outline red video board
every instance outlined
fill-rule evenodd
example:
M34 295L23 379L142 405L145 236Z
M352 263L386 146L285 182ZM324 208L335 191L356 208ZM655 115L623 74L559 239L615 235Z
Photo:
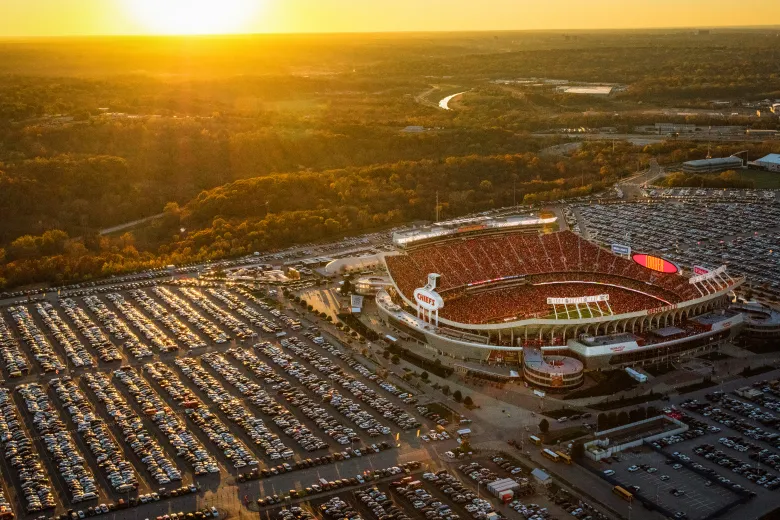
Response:
M673 263L658 257L644 254L634 254L632 257L635 262L640 265L649 269L659 272L673 274L679 271L678 267Z

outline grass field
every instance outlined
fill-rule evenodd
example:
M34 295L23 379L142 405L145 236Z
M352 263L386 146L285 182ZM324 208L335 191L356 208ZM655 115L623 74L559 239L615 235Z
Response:
M574 319L598 317L602 316L594 306L591 310L586 307L581 306L578 313L576 309L569 307L568 312L562 308L558 308L557 316L555 312L551 312L545 319ZM604 316L610 315L604 308L605 313Z
M741 178L753 181L756 189L780 189L780 172L774 172L751 170L739 171Z

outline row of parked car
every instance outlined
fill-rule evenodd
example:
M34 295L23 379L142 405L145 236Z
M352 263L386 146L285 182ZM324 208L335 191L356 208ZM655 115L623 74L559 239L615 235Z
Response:
M421 467L421 462L417 461L410 461L392 467L369 470L350 478L348 477L330 481L320 477L316 482L302 489L292 490L286 495L281 495L275 494L262 497L257 500L257 504L261 507L272 505L289 501L291 499L298 498L304 496L310 496L325 492L337 490L342 488L361 485L371 481L380 479L385 477L408 473Z
M240 439L236 438L230 430L181 380L171 368L161 362L148 363L144 368L147 374L175 400L179 405L184 407L187 415L206 436L214 446L222 452L224 457L236 468L258 465L258 460Z
M244 339L249 338L255 335L254 331L245 323L237 318L231 313L226 311L217 305L206 296L201 290L189 287L179 287L181 292L220 324L227 328L239 339Z
M151 348L140 340L123 319L121 318L96 296L88 296L83 299L85 303L101 324L114 338L120 342L122 349L130 354L137 360L153 356L153 352Z
M313 366L321 373L325 375L331 380L339 382L343 388L375 410L387 419L391 420L403 428L408 429L419 427L420 423L402 409L381 396L377 396L376 392L361 381L357 380L345 370L331 360L307 345L301 339L294 337L287 340L282 340L282 346L286 346L290 350ZM377 422L378 428L382 433L390 429ZM335 350L333 346L328 344L331 348Z
M720 408L706 403L702 403L695 399L688 399L681 403L681 407L691 410L732 429L751 439L763 441L780 450L780 433L767 431L760 428L749 423L746 419L740 418L724 411Z
M13 397L8 389L0 387L0 444L3 450L3 455L9 465L16 473L18 481L17 495L24 495L27 513L32 513L56 507L55 499L49 477L43 465L38 452L31 439L27 436L18 411L13 401Z
M267 333L277 333L281 331L282 327L278 325L274 319L269 319L261 313L241 300L237 295L225 289L219 288L209 288L208 292L213 296L224 304L232 311L237 313L243 317L254 326L260 328ZM252 296L251 293L242 290L242 295L256 305L260 306L263 310L270 311L271 307L261 300Z
M89 507L83 510L76 511L69 509L64 513L50 518L49 520L82 520L86 518L112 513L145 504L175 497L184 496L191 493L197 493L200 489L199 485L191 485L169 490L161 488L159 492L149 493L126 499L122 498L117 501L106 504L102 503L98 505ZM214 507L199 510L197 514L189 513L185 515L183 512L174 513L158 516L156 520L194 520L220 516ZM36 520L43 520L42 516Z
M209 400L218 406L223 413L235 424L244 430L248 437L250 437L255 445L261 447L269 458L273 454L277 455L276 460L283 457L291 458L294 453L288 448L284 444L277 435L271 432L262 420L250 412L241 401L228 392L219 381L204 369L195 358L178 358L176 363L184 374L202 391L206 394Z
M164 307L152 298L143 290L135 290L130 292L130 294L136 303L154 320L163 324L178 341L185 345L188 349L192 349L206 346L206 342L193 332L174 314L170 312Z
M309 511L298 506L293 506L289 508L282 508L277 512L276 517L277 520L316 520L316 517Z
M23 306L18 306L7 308L10 314L22 339L25 343L43 372L49 373L63 371L65 367L48 340L35 323L27 308Z
M780 390L774 388L765 384L761 384L758 388L763 393L760 395L745 396L745 398L757 403L770 410L780 413Z
M9 519L13 519L15 515L12 507L9 501L6 496L2 486L0 486L0 518Z
M182 479L182 473L168 457L153 435L146 429L141 418L137 415L119 392L105 373L84 373L83 379L88 387L105 407L108 415L112 418L121 431L125 442L145 465L150 475L158 484L163 485Z
M573 495L564 489L559 489L557 493L551 498L554 503L570 513L574 510L579 509L583 510L586 514L578 516L582 520L607 520L608 516L596 509L593 505L579 497Z
M137 489L139 484L137 476L132 465L124 456L121 448L113 437L105 423L96 413L87 399L73 379L69 377L50 380L50 384L64 408L69 413L78 433L97 461L106 478L114 490L120 493L124 493Z
M109 293L106 297L115 305L120 312L136 329L140 330L144 337L159 351L163 353L172 352L178 350L178 346L175 341L166 334L151 320L145 316L137 309L133 305L126 301L122 295L117 293Z
M417 419L385 397L380 395L366 384L320 353L305 344L303 340L294 337L289 339L290 349L330 378L340 383L342 387L348 391L354 396L378 412L386 419L390 420L404 430L418 428L422 425ZM313 342L333 354L345 358L346 354L320 336L311 338ZM369 379L379 377L367 371ZM315 336L311 333L306 334L310 336ZM353 364L353 369L357 365ZM415 401L412 397L410 401Z
M721 437L718 443L735 450L744 453L749 451L749 458L759 463L770 467L777 471L780 471L780 455L773 451L762 447L740 436Z
M552 520L555 518L547 508L534 503L526 504L519 500L514 500L509 503L509 507L511 508L521 515L527 520ZM570 513L577 518L581 518L585 519L585 515L580 516L584 510L581 508L573 508Z
M102 331L92 320L87 314L73 299L65 298L60 303L65 313L71 320L79 331L87 340L93 350L97 352L99 359L104 362L122 361L122 357L119 351Z
M740 460L725 453L714 446L709 444L702 444L694 448L694 453L723 467L759 485L771 490L780 488L780 477L771 474L767 471L754 465ZM741 485L733 483L722 476L717 479L722 483L728 485L734 489L740 491L746 491ZM701 467L696 468L702 470L707 470L707 468Z
M460 518L451 505L443 502L426 489L423 483L418 480L411 480L408 476L401 481L393 483L392 488L393 490L408 501L414 509L419 510L422 515L428 520L456 520ZM423 480L437 484L446 484L445 477L446 472L443 472L438 475L434 473L423 473ZM461 494L456 502L461 503L465 503L467 498ZM469 504L467 507L472 510L468 512L476 511L476 506ZM448 494L453 500L457 496L454 492ZM447 485L448 489L453 486Z
M46 302L36 304L37 312L47 328L61 346L65 352L72 365L77 368L84 367L92 367L96 365L95 361L81 341L78 338L69 325L65 323L54 308L51 303Z
M175 311L177 314L185 319L202 333L209 337L213 342L221 344L229 341L229 336L214 323L195 310L189 303L169 289L165 287L158 286L152 289L153 293Z
M445 418L440 416L440 414L432 410L427 407L419 404L416 408L419 413L424 417L436 422L437 425L446 426L451 422Z
M780 429L780 419L770 412L764 410L758 405L743 401L735 397L716 392L712 395L716 396L715 401L728 410L741 416L755 421L765 426L775 429Z
M2 316L0 314L0 359L7 374L10 378L20 377L29 373L29 361L25 354L21 351L20 345L14 336L10 328Z
M66 424L64 423L41 385L36 383L31 383L18 386L16 390L24 401L28 411L32 416L32 422L36 431L40 436L71 497L73 503L96 499L98 498L98 489L92 472L75 442Z
M397 397L407 404L415 404L418 400L412 393L408 392L385 380L358 361L348 353L342 350L326 341L318 341L317 338L324 339L320 336L317 336L313 333L308 332L303 334L309 338L316 344L321 346L344 361L350 367L355 370L362 376L376 383L380 388Z
M376 520L411 520L411 518L389 498L387 494L380 490L377 486L359 490L354 493L356 499L363 503L372 513Z
M263 354L280 367L289 375L297 379L301 385L311 391L324 402L328 403L357 426L372 436L391 433L389 428L383 426L370 414L361 408L359 404L348 398L341 395L339 391L326 381L314 374L300 362L285 352L283 348L290 348L291 343L286 340L282 340L282 347L275 346L269 342L264 342L254 345L255 350ZM294 391L302 400L307 399L306 394L299 390Z
M195 475L201 475L209 473L219 473L219 468L215 459L170 408L151 387L133 368L125 367L114 372L115 377L126 386L128 391L149 418L168 439L171 444L177 451L177 456L183 457L192 467Z
M319 506L319 510L324 517L329 520L340 520L344 519L353 520L363 520L361 514L354 509L351 505L346 502L339 496L334 496Z
M223 358L217 363L211 363L212 368L216 370L266 415L273 417L273 422L287 435L294 440L308 453L327 448L328 444L317 436L286 407L280 404L261 386L242 375L239 370ZM288 383L277 375L272 368L258 358L250 351L236 348L228 350L227 354L240 363L259 379L278 387L280 383ZM272 460L284 457L291 458L293 454L288 454L286 450L275 455L271 455Z

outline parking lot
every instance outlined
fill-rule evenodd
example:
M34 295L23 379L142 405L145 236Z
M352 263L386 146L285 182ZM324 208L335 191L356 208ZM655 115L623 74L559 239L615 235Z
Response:
M703 518L719 508L736 500L738 496L734 492L714 484L707 485L709 480L683 466L674 470L674 462L660 454L647 448L642 448L619 454L620 461L608 465L600 464L598 469L615 471L613 477L626 489L636 494L642 495L672 512L683 512L692 520ZM656 469L650 472L639 466ZM672 494L676 490L679 496ZM639 486L638 491L632 486ZM630 472L634 467L640 467Z
M0 359L5 381L0 401L0 444L7 457L2 463L3 481L12 482L0 496L19 517L83 510L84 516L98 515L104 504L147 502L157 490L200 482L210 489L253 470L260 479L353 458L380 458L379 452L394 446L396 433L402 445L421 446L415 430L436 428L436 422L419 414L416 396L378 376L343 349L302 326L299 321L242 288L194 281L165 286L145 279L114 287L107 291L88 291L61 299L0 308Z
M688 202L674 201L577 206L577 210L584 220L585 229L590 238L608 246L615 243L630 245L634 250L654 253L687 268L697 265L712 269L726 264L731 275L747 275L751 283L764 287L767 291L780 294L780 228L780 205L776 205L774 196L767 198L761 195L762 202L731 203L717 200Z

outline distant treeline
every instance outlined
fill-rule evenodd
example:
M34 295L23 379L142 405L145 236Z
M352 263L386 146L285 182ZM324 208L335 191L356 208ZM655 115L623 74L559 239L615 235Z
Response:
M738 172L730 170L717 174L688 174L681 172L673 173L661 179L658 183L659 186L670 187L723 188L746 189L754 188L754 181L742 178Z

